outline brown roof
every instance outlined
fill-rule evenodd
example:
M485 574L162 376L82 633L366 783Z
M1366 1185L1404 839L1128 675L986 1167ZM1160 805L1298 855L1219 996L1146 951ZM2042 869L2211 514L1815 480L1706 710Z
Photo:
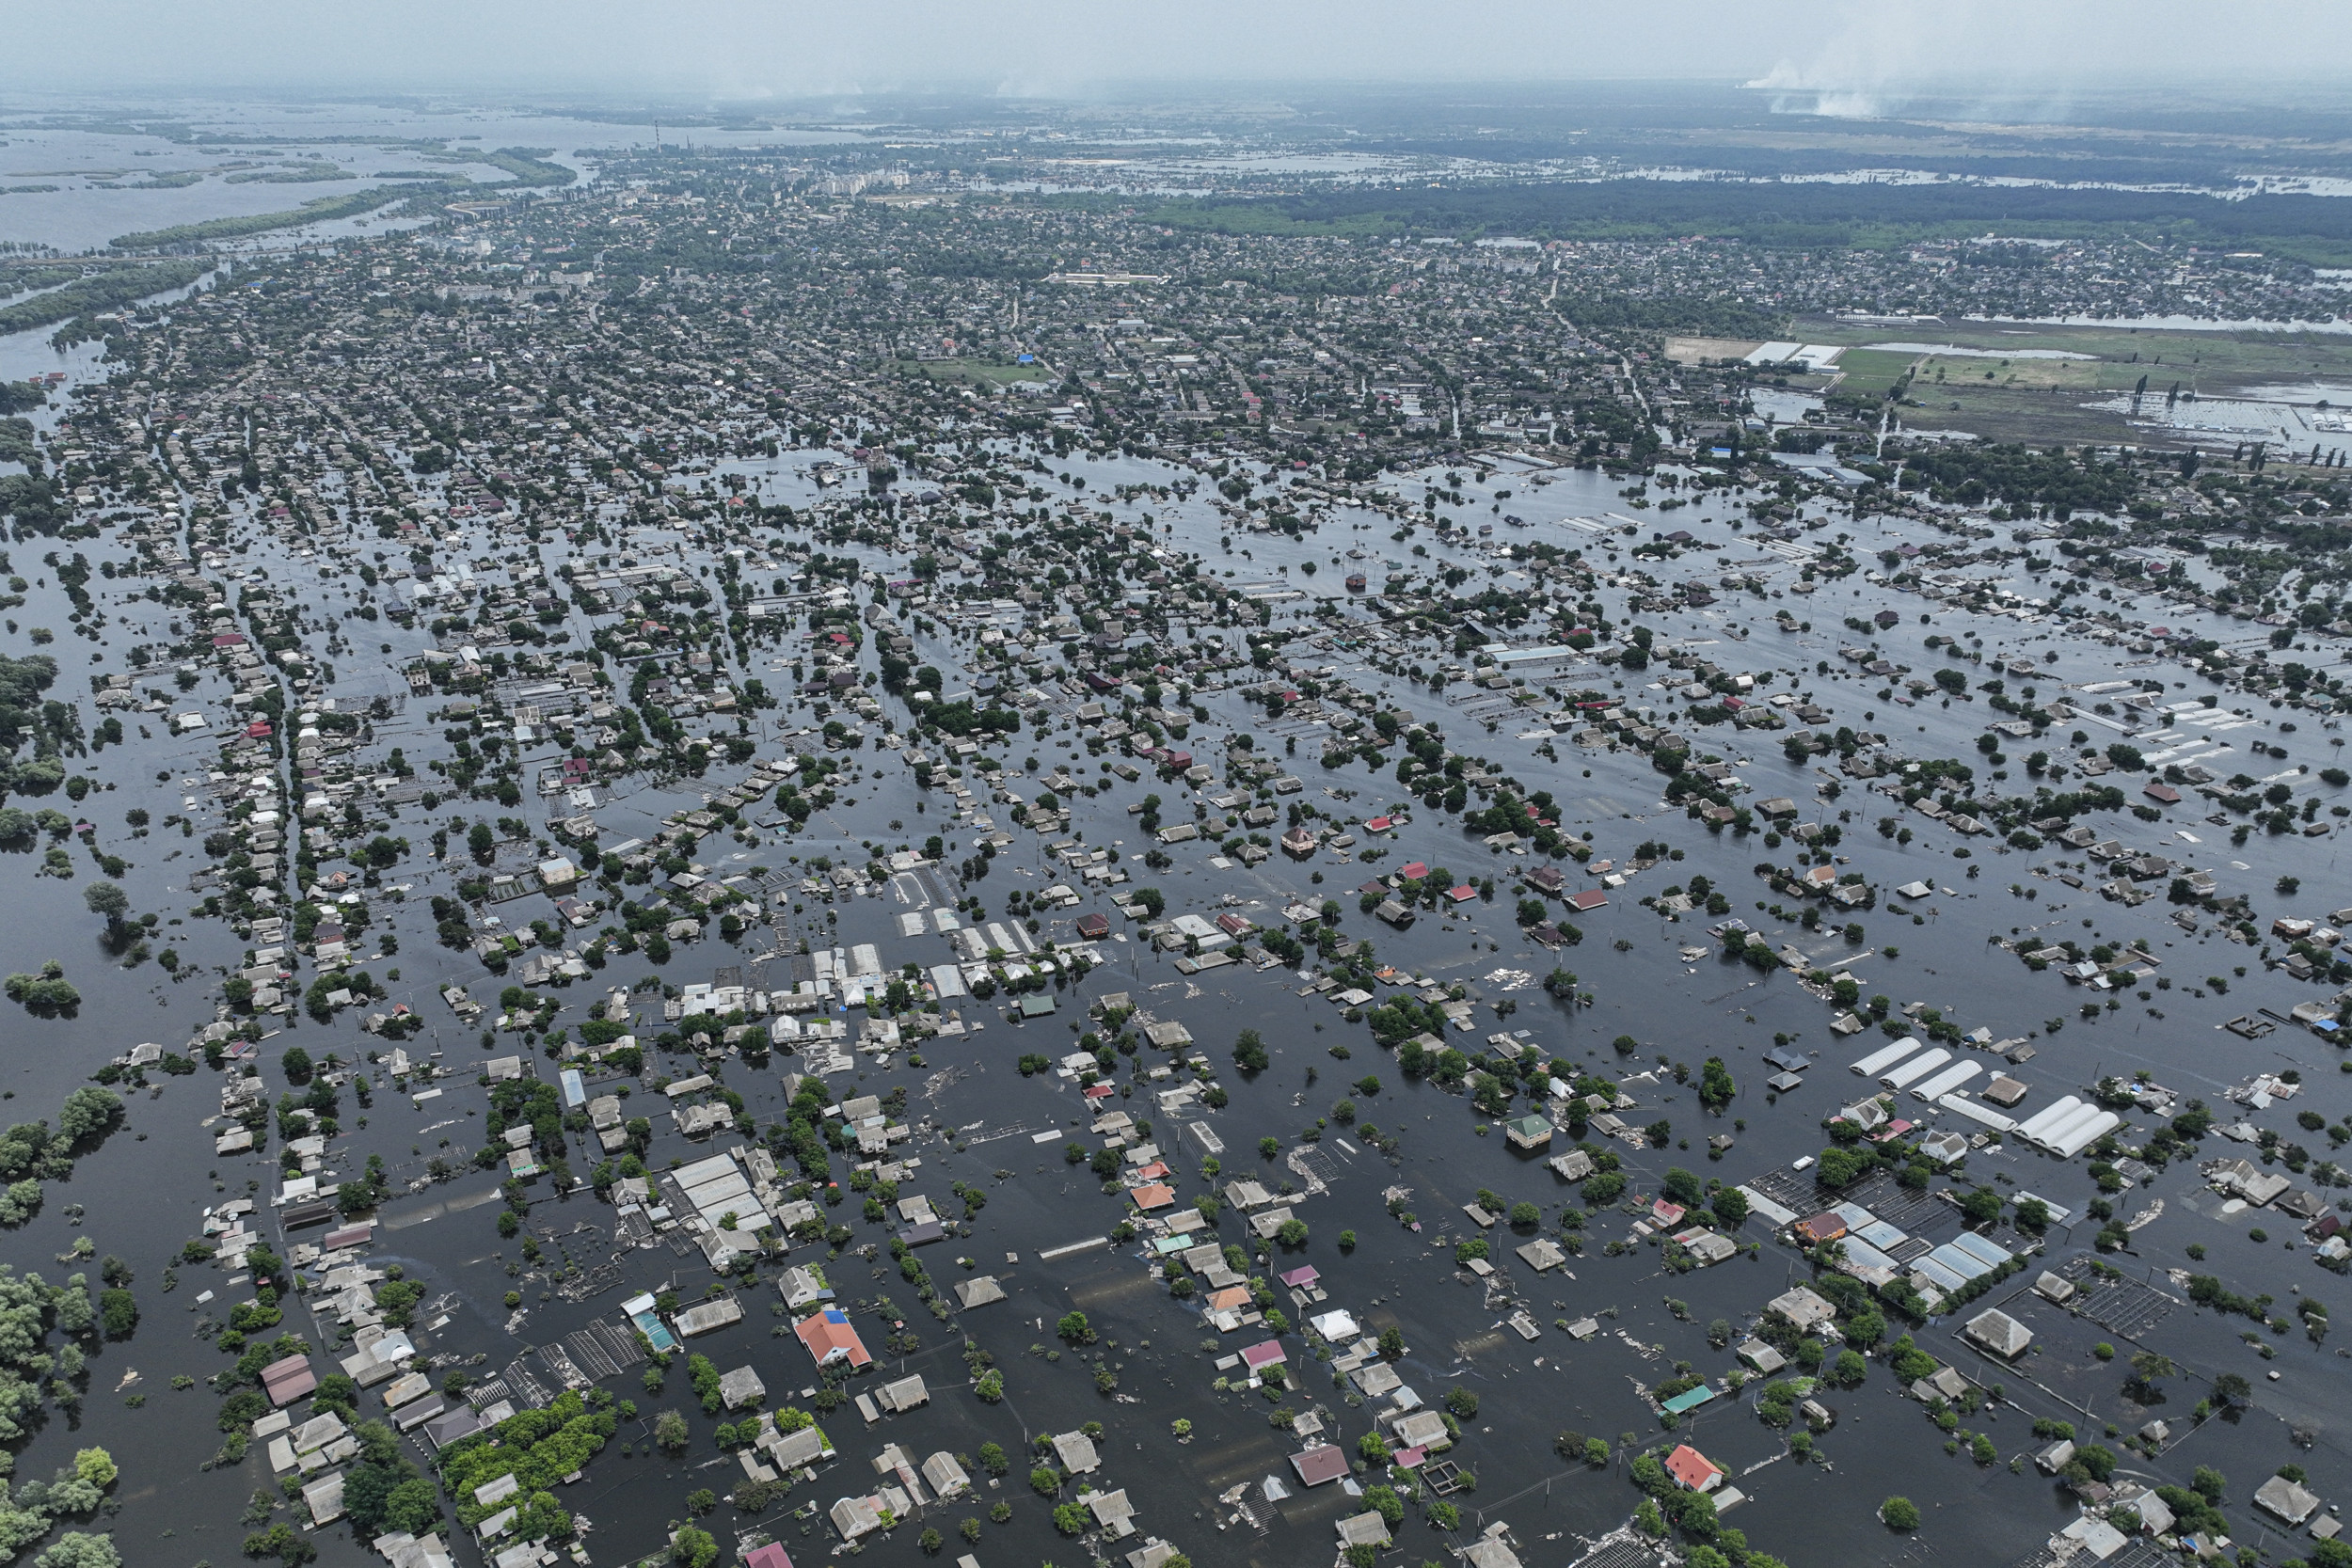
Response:
M1349 1472L1350 1465L1344 1449L1335 1445L1327 1445L1292 1455L1291 1462L1302 1484L1311 1487L1339 1479Z
M283 1406L312 1392L317 1387L317 1376L307 1354L294 1354L271 1364L261 1370L262 1381L274 1404Z

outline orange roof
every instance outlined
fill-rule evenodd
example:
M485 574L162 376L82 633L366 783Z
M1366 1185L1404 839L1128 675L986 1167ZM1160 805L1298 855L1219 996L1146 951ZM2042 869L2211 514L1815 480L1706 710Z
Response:
M870 1365L872 1359L843 1311L829 1307L802 1321L796 1327L797 1336L820 1367L837 1356L845 1356L853 1368Z
M1250 1291L1244 1286L1232 1286L1213 1292L1205 1298L1208 1308L1213 1311L1245 1308L1253 1300Z
M1168 1186L1159 1183L1149 1183L1133 1189L1131 1195L1140 1209L1150 1211L1171 1206L1175 1200L1173 1192Z
M1695 1491L1707 1491L1723 1480L1724 1471L1695 1449L1686 1445L1678 1445L1669 1455L1664 1465L1672 1476L1686 1488Z

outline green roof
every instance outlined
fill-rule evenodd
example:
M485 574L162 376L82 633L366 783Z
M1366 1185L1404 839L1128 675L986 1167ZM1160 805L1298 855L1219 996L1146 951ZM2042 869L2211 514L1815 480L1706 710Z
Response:
M1710 1386L1703 1385L1661 1402L1661 1409L1678 1415L1683 1414L1717 1397L1718 1391Z

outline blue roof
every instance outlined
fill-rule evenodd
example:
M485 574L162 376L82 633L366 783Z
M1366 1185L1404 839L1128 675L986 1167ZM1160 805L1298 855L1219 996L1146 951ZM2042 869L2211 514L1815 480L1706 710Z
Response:
M1925 1275L1947 1292L1961 1289L1966 1282L1965 1278L1956 1271L1947 1266L1932 1253L1914 1260L1911 1266L1915 1271Z
M1965 1279L1973 1279L1992 1272L1992 1266L1966 1250L1947 1243L1931 1250L1928 1257Z
M2011 1255L1997 1244L1976 1233L1963 1231L1954 1237L1949 1244L1972 1256L1993 1268L1998 1268L2010 1260Z
M844 1324L848 1323L849 1320L845 1312L837 1307L823 1308L823 1315L827 1323Z

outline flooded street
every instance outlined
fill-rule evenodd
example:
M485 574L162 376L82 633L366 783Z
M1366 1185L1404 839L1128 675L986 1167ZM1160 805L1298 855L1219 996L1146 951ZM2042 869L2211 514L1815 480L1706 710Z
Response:
M1362 274L1318 302L1211 272L1329 385L1279 380L1221 317L1179 332L1159 275L941 261L991 225L901 166L772 167L866 134L770 126L675 179L660 153L570 151L599 121L386 113L381 124L438 146L562 134L580 189L431 218L421 234L287 232L191 287L2 339L5 627L7 1122L51 1124L94 1082L121 1097L120 1124L16 1160L0 1261L132 1297L137 1319L19 1347L15 1497L100 1447L120 1473L102 1501L35 1524L108 1529L128 1563L349 1562L527 1564L955 1560L1110 1564L1472 1561L1474 1568L2048 1561L2126 1508L2220 1509L2234 1545L2293 1557L2348 1493L2336 1153L2352 1136L2341 1050L2344 602L2218 517L2129 542L2090 509L1912 480L1947 458L1786 374L1699 436L1700 369L1582 337L1553 301L1578 253L1515 240L1486 255L1316 236L1281 254ZM1385 322L1465 272L1526 317L1518 354L1573 367L1587 400L1546 413L1314 347L1327 309ZM2124 451L2079 460L2114 496L2182 498L2198 462ZM2286 1465L2316 1501L2295 1529L2252 1493Z

